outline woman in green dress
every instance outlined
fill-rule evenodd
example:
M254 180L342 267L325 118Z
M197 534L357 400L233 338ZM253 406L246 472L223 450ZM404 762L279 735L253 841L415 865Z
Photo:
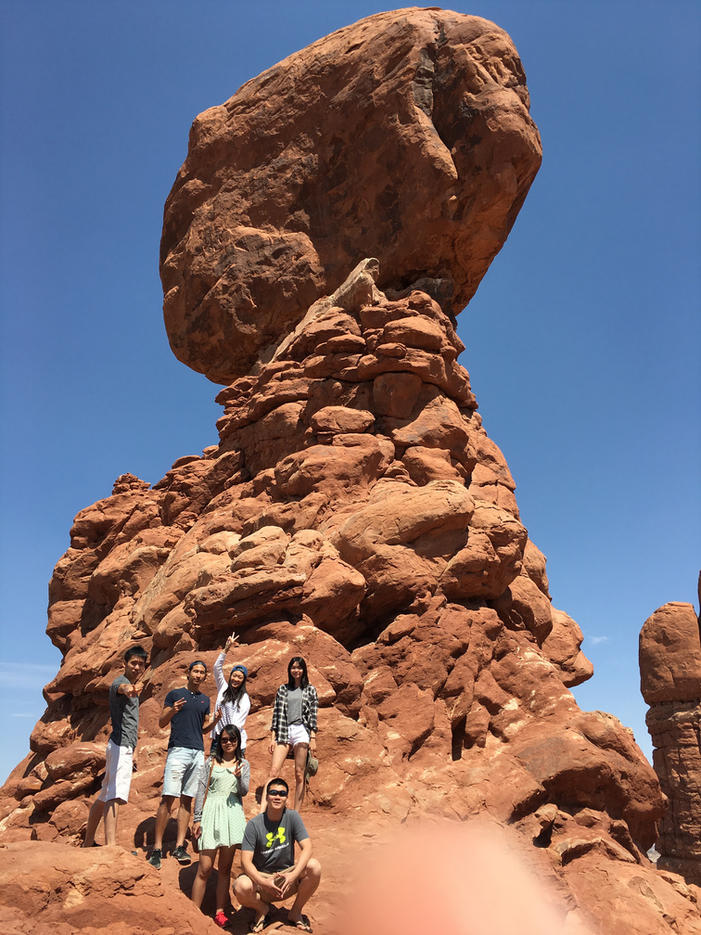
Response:
M228 725L222 729L216 750L202 768L194 808L193 836L198 840L199 860L198 872L192 887L192 901L200 908L202 903L208 878L218 852L215 923L222 928L229 922L225 910L228 899L232 864L237 847L241 844L246 823L241 797L248 793L250 774L249 762L242 757L240 731L236 726Z

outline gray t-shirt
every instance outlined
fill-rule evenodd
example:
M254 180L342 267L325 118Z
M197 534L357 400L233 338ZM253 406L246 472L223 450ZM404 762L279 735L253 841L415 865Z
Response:
M288 725L295 724L302 724L302 705L303 693L301 688L288 689L287 698L287 715Z
M109 703L112 726L112 731L110 738L116 745L136 748L138 736L139 701L138 695L131 697L117 692L121 684L131 684L128 678L124 675L120 675L113 682L109 690Z
M279 821L271 821L265 813L258 814L246 824L241 850L253 852L253 863L257 870L266 873L276 873L293 866L295 861L294 844L306 840L309 835L300 816L295 810L285 809Z

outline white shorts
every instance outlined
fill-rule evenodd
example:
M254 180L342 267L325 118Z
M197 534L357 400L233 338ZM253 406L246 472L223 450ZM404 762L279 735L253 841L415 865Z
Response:
M133 748L129 746L118 746L110 738L106 750L106 770L101 790L98 799L104 803L114 799L127 803L133 771Z
M293 747L298 744L310 744L310 736L303 724L294 724L288 726L288 743L292 745Z

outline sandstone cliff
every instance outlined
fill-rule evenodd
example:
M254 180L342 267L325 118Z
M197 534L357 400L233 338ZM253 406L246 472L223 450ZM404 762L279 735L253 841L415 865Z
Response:
M664 808L658 781L627 729L607 713L580 711L568 689L591 676L576 622L551 604L544 558L521 521L508 464L481 424L454 321L507 236L541 160L521 63L507 35L486 20L430 9L379 14L321 40L249 82L231 100L196 118L187 158L166 204L162 249L165 321L176 356L224 386L218 441L198 456L184 456L153 486L129 474L118 477L111 495L79 513L50 584L48 635L63 654L62 666L45 691L48 709L31 734L31 753L12 773L0 797L1 834L8 853L27 860L28 840L52 843L53 865L67 875L88 872L61 844L80 840L90 796L98 789L108 727L107 690L126 647L136 640L153 653L141 709L138 771L121 821L122 844L142 849L152 831L167 740L156 724L166 692L181 681L194 652L211 664L231 629L241 633L253 710L247 725L254 784L265 778L270 705L291 653L305 655L320 698L319 773L312 784L309 821L326 869L325 895L312 910L319 932L337 931L351 847L426 816L458 823L478 814L517 831L526 860L548 885L564 932L641 933L700 932L696 889L646 859ZM158 918L150 899L183 900L170 869L172 897L162 895L150 869L128 861L116 887L143 896L144 918ZM21 883L0 890L19 932L26 930ZM84 885L85 912L50 917L88 932L95 893Z

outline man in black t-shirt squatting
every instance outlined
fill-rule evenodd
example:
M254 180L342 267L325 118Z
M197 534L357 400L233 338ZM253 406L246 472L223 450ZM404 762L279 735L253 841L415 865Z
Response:
M106 750L105 774L101 790L89 812L84 847L95 846L95 835L101 818L104 818L105 845L115 845L119 804L127 802L131 783L132 773L136 768L134 753L138 738L139 700L137 682L145 671L148 656L142 646L131 646L124 655L124 672L113 681L109 690L109 704L112 728Z
M166 696L163 710L159 718L159 727L164 728L170 723L171 729L164 775L163 793L156 817L154 848L148 862L159 870L161 865L163 836L175 798L180 800L177 821L177 838L173 856L183 866L190 864L191 860L184 843L190 819L193 797L197 790L199 774L204 762L204 747L203 736L217 723L221 716L220 710L210 719L210 699L198 689L206 677L207 669L204 662L197 660L189 665L187 687L171 690Z
M247 823L241 848L242 875L235 880L234 891L240 905L255 909L257 914L251 932L261 932L269 922L268 916L272 903L296 894L295 902L288 913L288 923L303 931L312 932L308 918L302 914L302 909L317 889L321 879L321 865L312 856L312 843L299 813L286 807L289 788L282 778L272 778L267 785L267 808ZM299 845L299 854L295 857L295 844Z

